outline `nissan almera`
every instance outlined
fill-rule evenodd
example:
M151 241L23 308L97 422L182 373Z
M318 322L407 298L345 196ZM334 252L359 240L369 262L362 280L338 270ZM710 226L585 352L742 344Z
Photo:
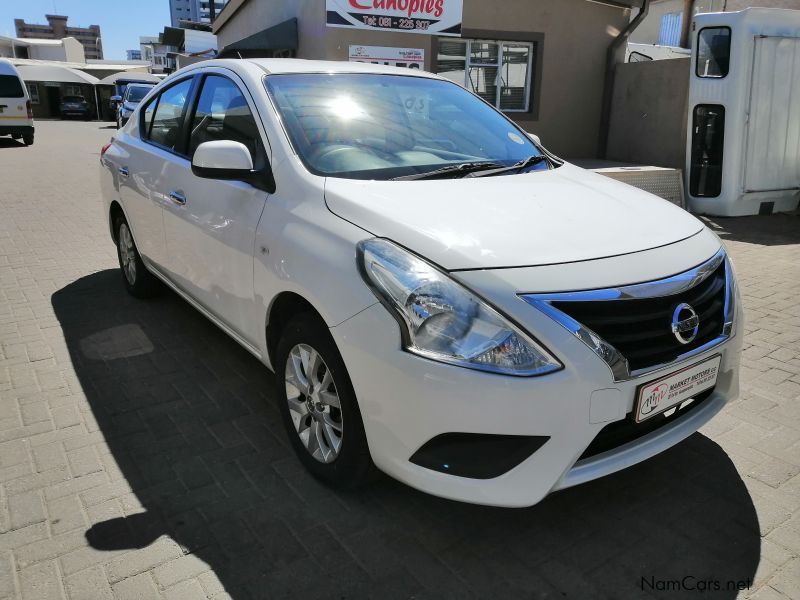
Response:
M645 460L691 435L738 393L741 313L732 266L718 237L691 215L664 200L562 161L485 101L456 84L432 74L374 65L275 59L205 61L176 72L151 91L101 154L102 193L112 238L117 247L123 283L134 296L147 297L166 284L276 373L276 394L291 444L308 471L333 486L352 486L365 481L376 468L420 490L461 501L506 506L531 506L553 491L589 481Z

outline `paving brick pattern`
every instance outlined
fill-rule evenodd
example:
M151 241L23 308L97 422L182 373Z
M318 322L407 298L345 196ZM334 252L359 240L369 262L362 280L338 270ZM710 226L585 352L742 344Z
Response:
M533 509L507 510L464 505L423 495L384 477L360 492L334 493L308 477L289 451L271 390L274 380L256 361L173 294L142 303L124 294L97 188L98 150L112 132L97 123L41 122L31 149L0 137L0 599L144 599L367 598L646 598L707 597L800 598L800 217L782 216L712 221L735 259L747 314L741 397L698 434L658 457L606 479L555 494ZM677 579L692 589L675 589ZM727 588L741 581L744 591Z

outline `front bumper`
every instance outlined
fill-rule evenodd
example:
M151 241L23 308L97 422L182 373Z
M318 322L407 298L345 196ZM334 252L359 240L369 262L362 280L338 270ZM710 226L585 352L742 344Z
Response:
M691 435L738 395L738 372L741 334L685 363L689 365L721 353L720 373L712 395L695 410L656 431L623 446L578 462L582 453L607 424L624 418L633 411L636 387L671 371L653 373L638 379L613 383L607 367L584 346L574 346L566 333L563 347L572 347L565 369L545 376L530 378L503 376L432 362L401 350L398 325L382 305L375 305L331 330L344 359L358 397L372 458L379 469L415 488L442 497L480 504L515 507L532 506L552 491L586 482L625 468L657 454ZM445 474L410 463L412 455L433 437L450 432L529 436L546 436L550 438L538 451L503 475L490 479L477 479ZM686 364L672 366L676 371Z
M330 330L348 368L359 402L372 458L381 470L415 488L442 497L480 504L515 507L534 505L552 491L583 483L626 468L661 452L694 433L738 394L738 375L742 333L741 306L737 301L734 336L685 360L634 378L616 381L609 367L581 341L539 310L517 299L513 307L505 310L556 355L564 365L563 370L539 377L515 377L492 374L430 361L402 350L397 321L378 303ZM717 383L708 397L691 410L680 414L657 430L582 460L581 456L606 425L631 418L638 386L720 354L721 358ZM547 441L516 466L498 476L485 479L458 476L419 466L409 459L432 438L452 433L547 437Z

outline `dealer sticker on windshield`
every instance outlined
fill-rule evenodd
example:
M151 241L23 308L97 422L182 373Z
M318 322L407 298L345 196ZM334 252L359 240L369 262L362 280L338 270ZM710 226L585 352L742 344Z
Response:
M663 412L691 398L715 385L722 356L717 356L681 370L663 378L646 384L640 387L638 395L636 414L636 422L640 422Z

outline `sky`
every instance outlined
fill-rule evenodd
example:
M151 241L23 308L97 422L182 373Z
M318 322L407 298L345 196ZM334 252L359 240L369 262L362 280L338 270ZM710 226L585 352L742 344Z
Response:
M156 35L162 31L164 27L170 25L169 10L169 0L0 0L0 35L15 37L14 18L20 18L30 23L47 24L45 14L57 14L69 16L68 26L87 27L94 24L99 25L101 30L101 41L105 59L125 59L127 49L139 49L139 35Z

